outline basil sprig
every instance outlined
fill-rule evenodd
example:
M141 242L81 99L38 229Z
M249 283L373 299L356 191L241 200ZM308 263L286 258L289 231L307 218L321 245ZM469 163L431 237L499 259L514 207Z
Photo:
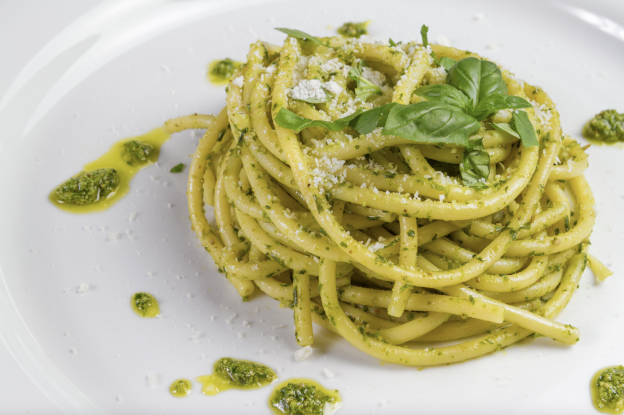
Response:
M365 78L362 73L362 68L368 65L361 59L356 67L351 67L347 77L352 80L356 81L357 85L355 91L357 98L364 102L372 95L382 95L382 90L376 85L372 82Z
M333 48L331 45L324 43L317 38L302 31L294 29L282 28L275 28L275 29L288 35L292 37L305 40L309 40L318 44L329 48Z
M482 141L468 138L480 130L482 121L497 111L507 109L516 110L533 107L528 101L522 98L509 95L500 70L494 63L470 57L456 61L450 58L439 58L431 51L434 61L448 70L447 84L423 86L413 92L427 100L407 105L392 103L366 111L360 109L346 117L333 121L310 120L293 113L282 107L275 117L276 125L298 132L309 127L320 127L338 131L348 127L363 135L383 126L382 135L394 135L421 143L435 144L441 143L465 146L464 156L460 169L464 185L483 189L489 173L489 155L483 148ZM494 128L508 133L519 138L525 147L531 147L539 144L535 131L525 111L513 111L511 123L489 124ZM381 93L380 88L362 77L362 60L359 65L351 69L349 77L357 82L356 95L363 101L372 95ZM424 47L428 46L427 26L423 25L421 31ZM309 35L299 32L301 36L312 40Z
M385 125L389 113L393 108L400 104L391 103L366 111L359 109L352 114L334 121L312 120L297 115L283 107L278 112L274 120L280 127L293 130L297 133L306 128L315 127L325 128L332 131L340 131L348 127L356 131L361 134L367 134L380 127Z

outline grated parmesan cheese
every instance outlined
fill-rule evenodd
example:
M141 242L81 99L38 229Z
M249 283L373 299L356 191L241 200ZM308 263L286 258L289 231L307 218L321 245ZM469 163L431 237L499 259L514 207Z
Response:
M233 86L242 87L244 83L244 76L240 75L242 76L240 76L232 81Z
M302 348L301 348L295 352L295 360L298 361L302 361L308 358L313 352L313 348L310 346L306 346Z

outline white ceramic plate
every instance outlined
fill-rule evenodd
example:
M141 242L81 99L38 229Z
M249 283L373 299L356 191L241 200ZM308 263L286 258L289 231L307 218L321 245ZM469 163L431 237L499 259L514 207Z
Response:
M212 363L223 355L256 360L279 370L280 378L309 377L340 390L345 402L343 414L464 413L591 413L588 385L592 374L601 367L623 363L623 264L619 259L624 225L619 214L624 208L624 148L592 146L587 176L596 194L598 218L590 250L616 272L607 282L596 286L588 270L577 293L558 320L581 328L581 342L570 348L545 339L530 340L485 357L461 364L421 370L382 364L318 327L314 355L304 362L295 362L292 314L265 296L255 295L244 304L198 244L187 217L185 175L168 173L173 164L189 161L199 136L179 133L163 146L159 164L137 174L130 194L106 213L76 216L55 209L45 198L50 190L123 137L145 133L171 117L197 112L216 113L224 104L224 91L205 81L206 64L224 56L244 60L248 45L259 38L279 44L285 36L271 28L288 27L328 36L343 22L372 19L371 35L395 39L419 39L420 24L430 25L430 39L475 51L499 61L529 83L541 85L557 103L565 132L580 139L581 126L599 110L613 108L624 111L622 68L624 64L624 9L620 2L602 3L460 1L248 2L162 1L106 1L63 29L21 70L0 102L0 196L0 337L16 360L61 413L220 413L243 414L269 413L266 403L270 388L251 391L229 391L213 398L201 395L197 382L190 398L174 399L166 391L171 381L210 373ZM138 319L128 306L131 293L149 291L161 301L162 319ZM147 373L157 373L156 386L147 386ZM328 381L321 369L330 368L337 376ZM86 282L91 290L79 295L75 289Z

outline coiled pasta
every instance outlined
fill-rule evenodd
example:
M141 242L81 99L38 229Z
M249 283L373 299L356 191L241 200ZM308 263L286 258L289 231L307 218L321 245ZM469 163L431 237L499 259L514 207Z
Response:
M193 156L188 183L188 201L192 226L203 246L244 300L257 288L294 310L295 336L299 346L311 345L314 341L312 321L338 334L359 349L383 361L416 366L446 364L474 358L505 347L535 333L571 345L579 340L579 329L552 320L569 302L587 263L586 249L595 219L592 192L582 173L588 166L586 154L574 140L563 136L555 106L544 90L527 84L502 70L509 94L530 100L534 106L526 111L538 135L540 146L525 148L516 137L483 124L479 135L490 158L490 172L483 188L465 187L453 172L462 160L464 147L424 144L396 136L383 136L379 129L360 135L350 130L332 131L314 126L297 133L276 124L275 117L282 107L308 119L333 121L360 109L369 110L391 102L407 104L423 100L412 92L421 85L445 83L445 71L434 62L429 49L412 42L397 46L336 37L323 39L330 47L288 37L282 47L257 42L251 45L246 64L238 68L227 88L227 106L211 121ZM314 104L292 99L292 88L303 79L336 83L333 99ZM381 93L369 102L357 99L347 73L360 60L367 61L370 78L377 81ZM458 59L478 55L448 47L430 45L437 56ZM206 219L205 204L214 206L216 229ZM491 118L508 122L509 112L500 111ZM437 347L436 342L457 340L456 344ZM178 125L193 127L193 121L180 119ZM574 205L567 199L566 188L574 195Z

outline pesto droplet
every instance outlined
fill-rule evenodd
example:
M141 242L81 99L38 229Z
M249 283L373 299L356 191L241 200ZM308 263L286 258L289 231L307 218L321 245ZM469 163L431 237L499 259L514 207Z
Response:
M337 33L343 36L353 38L359 38L363 35L368 35L367 28L371 21L367 21L359 23L350 22L344 23L341 27L337 29Z
M269 399L269 404L274 414L299 415L323 415L326 405L337 408L341 406L341 400L337 390L329 391L318 383L308 379L291 379L278 385L274 390Z
M260 388L272 382L278 378L275 373L267 366L254 362L229 358L220 358L214 365L214 374L197 377L195 380L203 384L202 393L211 396L230 389L253 389Z
M219 85L223 85L227 83L230 79L236 70L241 64L240 62L237 62L229 58L225 58L227 59L213 61L209 66L208 75L209 80L213 83Z
M232 382L239 387L262 386L273 381L276 377L274 372L267 366L253 362L231 359L233 358L221 358L214 364L214 372L224 378Z
M139 292L134 294L131 299L130 303L132 308L139 316L148 318L152 318L158 316L160 312L159 307L158 301L151 295L143 292Z
M592 379L591 386L592 401L596 409L601 412L611 414L621 414L624 410L624 366L620 365L606 368L597 372Z
M624 113L619 113L615 110L612 109L603 111L598 114L586 124L583 130L583 135L590 140L602 141L606 143L612 143L620 141L624 141Z
M180 398L185 397L191 394L192 390L192 384L190 380L184 379L178 379L173 382L170 386L169 390L171 394L175 397Z
M150 161L154 151L153 147L149 144L140 141L132 140L131 141L125 142L122 147L121 157L128 165L133 166L139 166L145 164Z
M66 203L76 205L88 205L105 198L116 190L120 182L119 175L115 169L98 169L92 171L82 172L68 180L57 188L54 193L55 200L60 203Z

